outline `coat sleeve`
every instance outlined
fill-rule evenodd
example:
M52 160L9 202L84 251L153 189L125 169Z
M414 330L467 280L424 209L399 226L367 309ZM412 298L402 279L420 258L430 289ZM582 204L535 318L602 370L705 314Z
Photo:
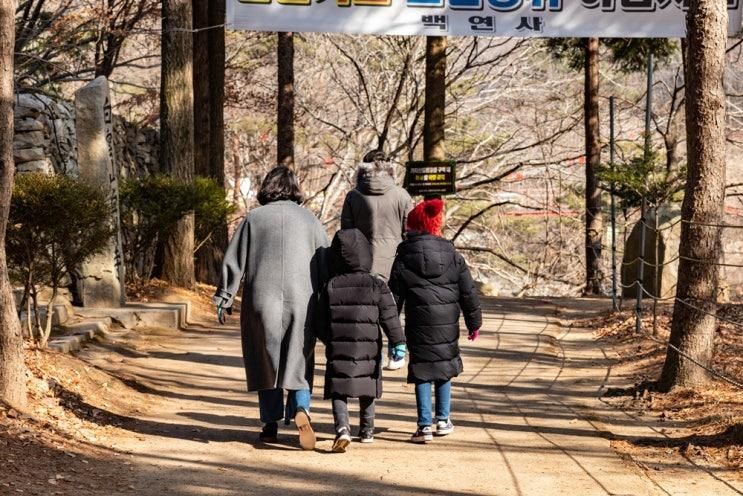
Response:
M222 266L222 271L220 281L212 301L215 305L219 305L224 308L228 308L232 307L235 296L238 291L247 267L247 259L250 240L250 233L248 216L240 224L235 233L226 250Z
M315 335L323 344L327 346L330 336L329 332L330 326L330 316L329 299L327 289L327 287L323 287L318 296L315 306L316 310L313 317L312 327Z
M405 301L405 289L403 285L401 274L403 266L401 261L397 258L396 258L393 265L389 281L389 287L396 303L398 314L401 312Z
M324 286L330 278L330 265L328 245L330 244L328 239L327 234L321 222L317 219L315 230L315 254L311 262L311 268L313 287L313 292L318 293Z
M463 312L466 326L469 331L480 329L482 325L482 313L479 295L475 284L465 260L459 253L456 259L460 268L458 281L460 297L459 302Z
M357 227L354 219L353 212L351 204L351 193L346 195L342 211L341 218L341 229L351 229Z
M401 219L402 231L401 236L403 240L407 231L407 217L414 207L412 199L408 193L408 192L403 189L402 192L403 193L401 201L401 212L402 214Z
M383 331L387 337L390 345L393 346L406 342L405 335L401 325L395 301L389 288L385 282L380 279L375 278L378 296L379 323Z

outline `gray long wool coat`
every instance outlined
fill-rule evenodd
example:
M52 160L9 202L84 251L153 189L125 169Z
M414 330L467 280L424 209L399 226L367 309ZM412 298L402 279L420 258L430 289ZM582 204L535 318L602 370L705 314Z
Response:
M412 207L412 200L406 190L396 185L391 164L383 162L374 164L365 163L360 166L357 175L357 187L347 194L343 207L341 221L341 229L359 229L372 244L373 263L371 273L381 276L385 280L389 279L397 248L402 241L406 228L406 218Z
M221 280L213 301L226 308L231 307L242 280L244 281L241 315L241 329L243 354L249 391L279 388L293 390L310 389L314 370L314 349L315 339L307 316L312 310L313 295L324 281L325 275L324 248L329 245L326 233L318 219L306 209L290 201L278 201L252 210L241 223L229 245L224 258Z

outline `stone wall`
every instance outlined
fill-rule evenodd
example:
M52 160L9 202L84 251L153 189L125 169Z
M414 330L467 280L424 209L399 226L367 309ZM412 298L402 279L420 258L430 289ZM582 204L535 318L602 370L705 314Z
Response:
M69 103L38 94L19 94L16 98L14 115L15 125L14 158L18 172L67 173L74 173L77 166L77 158L73 106Z
M63 173L74 176L80 175L77 159L77 138L75 128L75 110L72 103L43 95L22 93L16 96L14 117L15 123L14 157L17 172ZM118 116L114 116L114 144L121 177L142 177L159 171L159 142L157 129L139 127Z

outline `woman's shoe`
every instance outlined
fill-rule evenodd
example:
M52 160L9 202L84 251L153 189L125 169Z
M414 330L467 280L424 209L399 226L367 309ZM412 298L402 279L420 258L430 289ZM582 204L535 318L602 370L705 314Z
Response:
M438 436L446 436L450 434L454 431L454 426L450 419L444 420L437 420L435 435Z
M316 436L312 428L310 416L305 409L300 407L298 409L294 419L296 425L299 433L299 444L303 450L314 450L316 445Z
M332 449L333 453L344 453L350 444L351 440L350 430L345 427L341 427L336 436Z
M413 443L420 444L425 444L433 441L433 431L431 426L424 426L422 427L418 427L417 431L412 435L411 440Z
M259 436L260 441L267 443L276 443L278 439L277 435L278 433L278 422L271 422L264 425L261 432Z

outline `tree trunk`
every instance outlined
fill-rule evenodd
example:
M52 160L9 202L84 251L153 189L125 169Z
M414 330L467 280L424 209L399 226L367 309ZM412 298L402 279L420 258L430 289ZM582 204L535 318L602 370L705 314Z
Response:
M601 295L601 285L602 277L600 265L601 260L603 224L601 214L601 192L597 175L597 171L601 162L601 154L599 108L599 40L595 38L586 38L585 43L585 89L584 111L585 133L586 169L585 200L586 219L585 223L586 283L585 294L592 295Z
M193 30L202 30L193 32L193 88L194 146L194 171L197 176L209 177L211 126L210 119L211 115L210 108L210 83L209 79L210 69L209 30L203 28L209 27L209 16L210 0L192 0L193 14Z
M194 91L194 129L195 138L194 157L196 175L214 179L219 185L224 186L225 177L224 166L224 118L225 34L223 25L225 21L225 0L194 0L193 5L194 10L193 15L194 29L205 29L194 34L194 73L193 77ZM214 285L218 283L222 261L228 240L227 225L214 230L210 239L196 253L195 269L196 280Z
M447 37L429 36L427 40L426 51L426 77L424 123L424 161L446 161L445 136L446 67Z
M13 155L14 119L13 105L14 97L14 70L15 16L16 1L6 0L0 3L0 401L22 408L25 404L26 397L25 372L20 321L16 312L14 296L9 279L5 247L5 239L15 172Z
M692 0L687 17L686 121L688 148L688 175L682 211L683 224L681 233L679 274L670 343L691 359L684 357L669 346L659 388L666 392L676 387L698 387L710 381L710 374L692 361L708 366L712 363L716 322L719 267L714 264L720 261L722 229L718 227L723 221L726 173L725 109L726 101L723 83L727 37L728 14L725 3L711 0Z
M293 33L278 33L278 99L277 132L277 163L289 167L294 167L294 40Z
M193 180L194 166L194 138L192 53L192 13L190 0L162 0L162 61L160 118L161 130L161 159L163 168L174 177L188 181ZM162 278L176 285L189 288L194 286L194 221L193 214L189 214L179 221L164 243L164 254L162 268Z

